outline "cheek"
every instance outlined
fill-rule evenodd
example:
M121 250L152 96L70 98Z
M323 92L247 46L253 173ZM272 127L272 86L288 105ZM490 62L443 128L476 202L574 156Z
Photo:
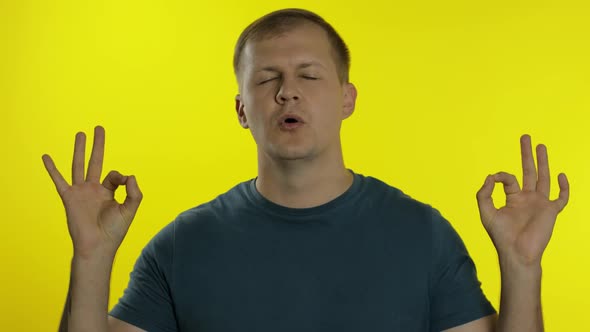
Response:
M267 122L269 122L268 109L269 111L269 102L265 100L264 96L251 95L245 103L245 112L250 129L257 132L262 132L267 125Z
M248 106L252 109L264 109L270 107L267 105L274 103L276 91L270 87L265 87L261 88L253 89L249 93L247 106Z
M313 104L314 104L313 108L316 109L316 112L321 112L323 118L331 118L338 117L342 114L343 106L343 99L341 94L337 90L331 89L312 89L310 92L312 97L311 99Z

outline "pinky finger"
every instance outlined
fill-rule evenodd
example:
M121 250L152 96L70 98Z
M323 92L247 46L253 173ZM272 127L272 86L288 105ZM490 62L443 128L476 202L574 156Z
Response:
M558 177L558 181L560 189L559 196L555 201L554 201L558 208L559 213L560 212L564 209L567 204L569 200L569 192L570 194L569 182L565 174L561 173Z
M52 159L49 155L45 154L42 157L43 163L53 182L59 195L61 196L63 192L69 188L69 185L62 175L57 169Z

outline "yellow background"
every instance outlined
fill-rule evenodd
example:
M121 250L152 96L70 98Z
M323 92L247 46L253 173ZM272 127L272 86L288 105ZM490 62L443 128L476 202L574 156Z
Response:
M571 185L571 202L559 219L544 258L543 303L547 331L581 331L587 328L587 311L590 306L589 262L590 226L586 209L590 200L590 119L590 12L588 2L546 1L237 1L123 0L99 1L58 0L0 0L0 130L2 227L0 231L1 272L0 277L0 331L56 331L68 285L71 246L61 202L43 166L40 155L49 153L65 176L69 178L74 135L81 129L89 134L87 152L91 147L92 128L99 123L107 129L107 145L104 174L113 168L136 176L146 198L117 256L112 277L111 306L117 301L128 281L128 275L142 247L161 228L182 211L209 200L256 174L255 146L248 131L240 129L233 108L237 89L231 65L234 43L242 29L255 18L281 7L302 7L316 11L335 26L352 50L351 79L360 91L356 113L344 123L343 137L346 166L362 174L375 176L438 208L458 230L475 260L485 293L497 308L500 286L496 254L478 218L475 195L487 174L502 170L520 175L519 135L530 132L534 143L547 143L554 181L559 171L568 173ZM500 190L495 191L496 202L504 201ZM552 192L557 195L556 180Z

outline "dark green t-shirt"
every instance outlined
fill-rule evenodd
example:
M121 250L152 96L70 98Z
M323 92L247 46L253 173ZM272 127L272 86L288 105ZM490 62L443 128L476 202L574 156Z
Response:
M338 198L318 207L299 209L286 208L270 202L256 191L255 179L242 183L210 202L184 212L155 236L144 249L135 266L127 289L110 315L148 331L221 332L316 332L325 331L352 332L437 331L460 325L494 313L494 309L482 293L474 265L462 241L449 223L434 209L409 197L398 190L374 178L355 174L352 186Z

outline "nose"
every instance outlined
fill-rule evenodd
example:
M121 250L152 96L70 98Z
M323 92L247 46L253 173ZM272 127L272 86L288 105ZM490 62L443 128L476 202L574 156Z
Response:
M280 83L281 83L278 90L275 98L277 103L281 104L281 105L291 100L294 101L298 101L300 97L300 92L295 81L291 79L287 78L282 78Z

